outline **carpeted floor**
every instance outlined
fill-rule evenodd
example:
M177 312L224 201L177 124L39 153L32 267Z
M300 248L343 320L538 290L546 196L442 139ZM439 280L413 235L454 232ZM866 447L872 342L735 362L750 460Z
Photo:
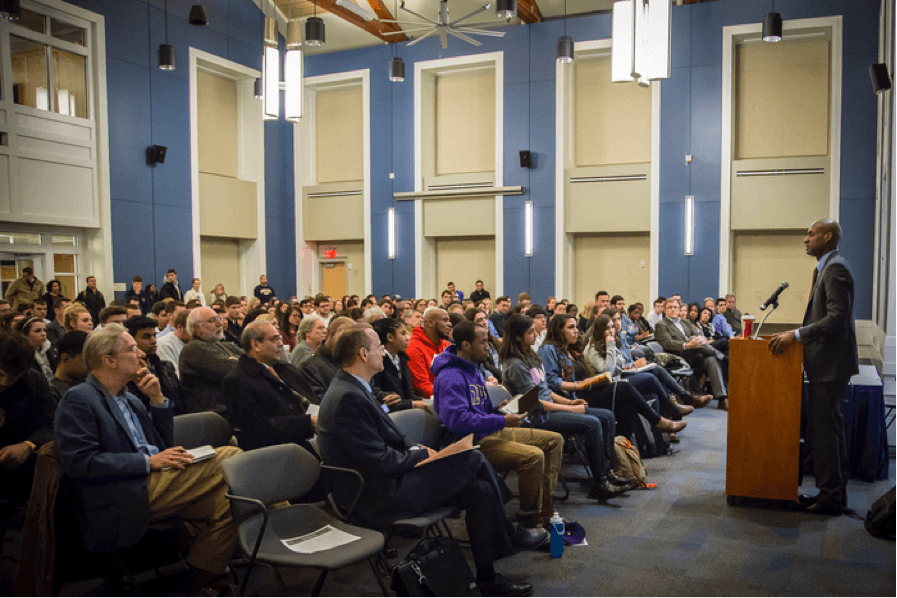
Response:
M586 528L588 547L568 547L562 559L553 559L545 552L524 552L496 563L498 572L526 575L535 585L536 596L724 596L735 595L818 596L894 596L897 592L895 581L895 542L870 537L860 520L845 516L833 518L786 511L775 505L756 503L727 506L725 491L725 459L726 413L711 407L691 414L677 454L646 461L650 481L658 483L657 489L633 491L604 504L589 500L574 480L570 500L555 505L564 518L577 520ZM369 566L361 564L330 574L322 594L337 596L380 595ZM316 576L311 571L284 570L287 591L281 593L271 572L261 568L254 571L248 595L309 595ZM872 483L850 480L848 505L864 516L871 503L893 485L895 464L892 458L890 480ZM161 581L152 573L142 575L145 595L177 595L182 568L173 567ZM64 595L98 596L118 593L98 580L65 586ZM5 560L0 567L0 594L8 594L13 565ZM11 531L4 547L6 554L17 550L20 535ZM400 538L393 542L402 557L417 540ZM569 477L582 477L582 469L567 461L565 471ZM454 534L465 538L463 519L450 522ZM806 477L801 491L814 492L812 477ZM509 514L516 512L516 500L507 505ZM514 489L513 475L508 484Z

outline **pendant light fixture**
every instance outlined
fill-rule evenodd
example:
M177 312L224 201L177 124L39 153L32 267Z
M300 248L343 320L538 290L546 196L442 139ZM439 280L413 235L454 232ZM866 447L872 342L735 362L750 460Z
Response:
M298 123L302 115L303 93L303 67L302 40L300 22L292 18L292 2L290 8L290 19L288 23L284 69L284 85L285 89L284 100L284 117L287 121Z
M619 0L613 4L612 25L612 82L637 82L639 86L648 87L651 81L670 78L671 72L671 0Z
M502 19L510 19L517 16L517 0L497 0L496 5L496 17Z
M566 34L566 29L567 7L566 0L564 0L564 35L559 37L557 41L557 62L564 63L572 62L574 58L574 44L572 38Z
M195 26L208 26L208 17L205 8L198 2L194 5L191 8L188 19L189 24Z
M160 45L158 49L158 65L161 70L175 70L176 66L176 52L172 46L168 42L168 9L167 11L168 0L165 0L164 5L164 17L165 39L165 43Z
M316 16L316 0L314 3L314 11L313 16L308 18L305 24L305 44L311 46L325 46L325 25L322 19Z
M266 13L263 40L264 46L262 86L263 90L263 120L276 120L279 116L280 65L280 61L278 45L278 23L275 17L269 17ZM271 5L267 2L266 7Z
M405 65L403 59L397 55L397 47L398 41L394 46L394 57L391 59L389 67L389 80L392 82L404 82L405 78ZM397 4L398 0L396 0L394 10L396 16L398 8Z
M776 43L782 40L783 22L780 14L774 11L774 0L771 1L771 12L765 15L762 22L762 38L764 42Z

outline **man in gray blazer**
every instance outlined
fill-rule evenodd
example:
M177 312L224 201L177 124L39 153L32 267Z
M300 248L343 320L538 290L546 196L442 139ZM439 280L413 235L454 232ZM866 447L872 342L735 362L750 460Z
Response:
M842 231L836 220L824 219L811 225L804 240L807 254L817 258L817 265L813 272L813 284L801 328L776 334L768 342L773 353L781 353L796 341L803 344L804 368L809 384L808 432L812 439L814 475L819 492L816 497L807 497L807 502L812 503L806 510L816 514L840 515L847 502L846 485L849 476L844 421L841 406L850 378L859 371L853 311L854 295L853 275L849 262L837 251Z
M705 371L710 379L714 399L718 401L718 408L726 410L728 406L727 375L723 368L725 356L710 345L706 337L696 331L688 321L679 317L679 302L674 297L664 301L665 317L658 321L655 327L655 339L663 348L665 352L681 356L696 370Z

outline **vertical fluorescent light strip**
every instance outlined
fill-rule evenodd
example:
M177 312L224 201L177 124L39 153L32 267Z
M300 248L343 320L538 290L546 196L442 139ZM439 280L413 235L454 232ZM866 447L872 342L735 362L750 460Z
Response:
M693 255L694 249L694 196L686 196L685 213L685 245L684 249L685 255Z
M628 82L633 80L631 75L632 55L633 0L621 0L613 3L612 22L612 82Z
M633 0L633 8L634 12L633 23L634 31L632 36L633 40L633 52L631 77L636 80L646 75L648 66L648 61L647 57L648 53L650 32L648 26L649 10L649 6L646 0Z
M395 208L389 208L388 211L387 227L388 247L388 259L395 259L396 255L396 238L395 215Z
M644 39L645 44L644 71L640 71L643 76L651 80L665 79L670 77L671 31L671 0L652 0L648 6L646 29Z
M284 114L287 121L298 123L302 115L303 91L303 63L302 50L294 49L286 51L284 66L284 78L286 87L285 91Z
M264 92L263 97L263 116L264 120L276 120L279 116L279 85L280 81L279 62L279 52L277 48L266 45L264 51L263 88Z
M526 201L524 214L525 216L525 256L530 257L533 255L533 238L534 234L533 213L533 201Z

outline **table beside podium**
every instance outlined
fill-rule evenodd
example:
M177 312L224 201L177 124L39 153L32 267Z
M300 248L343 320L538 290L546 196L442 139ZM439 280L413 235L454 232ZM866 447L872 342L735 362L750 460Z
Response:
M773 355L767 345L767 339L732 338L730 342L729 367L729 395L726 476L726 492L728 504L733 504L739 496L792 502L797 500L800 462L800 438L803 348L800 343L793 343L783 354Z

